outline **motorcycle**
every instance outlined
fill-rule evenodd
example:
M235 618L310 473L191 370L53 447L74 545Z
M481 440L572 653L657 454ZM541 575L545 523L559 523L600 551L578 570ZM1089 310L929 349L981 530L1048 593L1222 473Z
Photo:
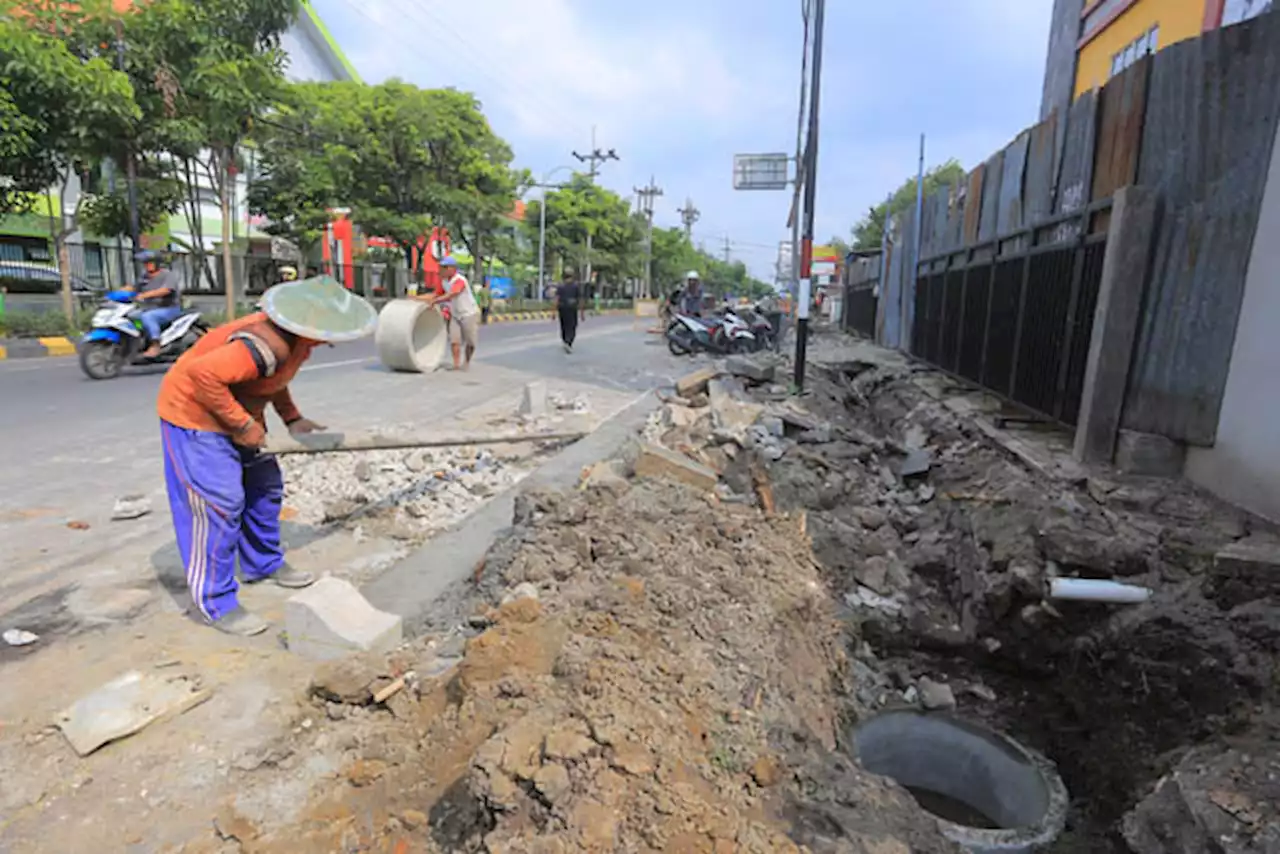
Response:
M757 305L754 309L726 308L726 315L732 315L749 329L755 340L755 350L759 351L770 349L774 346L774 332L772 324L765 318Z
M701 351L721 355L745 353L755 349L755 338L748 327L741 320L729 317L705 319L677 313L665 332L670 352L679 356Z
M92 318L91 329L82 338L79 347L79 357L82 370L91 380L115 379L126 365L160 364L175 361L209 330L197 309L186 310L161 332L159 354L153 358L142 357L146 341L141 319L143 308L137 304L133 291L109 291Z

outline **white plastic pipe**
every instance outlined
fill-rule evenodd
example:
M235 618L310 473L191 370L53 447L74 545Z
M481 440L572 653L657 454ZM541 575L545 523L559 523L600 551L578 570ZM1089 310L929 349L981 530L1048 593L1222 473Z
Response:
M1055 599L1124 604L1135 604L1148 601L1154 593L1151 589L1138 586L1119 583L1114 581L1073 578L1053 578L1050 582L1050 598Z

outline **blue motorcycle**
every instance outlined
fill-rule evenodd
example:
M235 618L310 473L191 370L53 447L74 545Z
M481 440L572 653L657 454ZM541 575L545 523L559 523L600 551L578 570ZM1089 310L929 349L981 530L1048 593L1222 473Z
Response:
M185 311L163 330L159 343L161 352L154 358L142 357L148 342L140 319L144 308L137 303L135 293L125 290L115 290L105 294L104 300L93 316L90 331L83 336L79 345L79 358L82 369L89 378L99 380L116 378L125 366L174 362L209 330L197 309Z

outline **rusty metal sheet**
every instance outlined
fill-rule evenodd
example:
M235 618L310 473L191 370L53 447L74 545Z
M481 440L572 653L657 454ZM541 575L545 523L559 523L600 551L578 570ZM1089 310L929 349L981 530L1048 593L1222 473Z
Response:
M1094 201L1109 198L1121 187L1134 183L1137 179L1147 102L1147 90L1152 58L1148 56L1140 60L1119 75L1111 79L1101 91L1099 102L1097 143L1091 195Z
M1003 169L999 195L997 232L1004 235L1022 228L1024 222L1023 185L1026 167L1030 135L1025 131L1004 150Z
M1026 225L1036 224L1052 216L1053 210L1053 185L1056 172L1056 146L1058 134L1058 114L1055 112L1031 130L1025 177L1024 196Z
M1264 15L1243 24L1222 29L1160 51L1154 59L1148 91L1147 120L1139 167L1140 182L1160 193L1164 213L1157 237L1126 399L1123 424L1130 429L1160 434L1196 445L1211 445L1215 440L1245 282L1280 114L1280 15Z
M1000 186L1003 174L1004 151L1000 151L993 155L985 164L986 178L984 182L979 223L979 241L994 239L998 232L998 213Z
M1093 89L1076 100L1067 113L1063 153L1054 194L1054 212L1060 214L1070 213L1085 207L1090 203L1093 178L1093 166L1096 141L1097 94Z
M980 216L982 210L983 186L986 169L985 164L980 164L969 174L963 220L963 241L965 245L972 244L978 240Z

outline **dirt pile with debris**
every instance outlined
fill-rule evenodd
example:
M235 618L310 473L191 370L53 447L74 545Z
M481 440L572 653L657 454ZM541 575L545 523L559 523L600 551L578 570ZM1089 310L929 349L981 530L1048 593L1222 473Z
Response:
M247 768L239 808L223 813L220 833L248 851L355 850L528 852L660 851L677 852L955 852L903 791L863 772L839 753L847 671L843 629L814 562L802 516L765 518L759 511L663 481L630 480L616 474L570 495L532 494L517 502L515 535L492 551L479 577L477 610L465 631L416 643L388 659L354 659L326 668L313 684L315 710L289 743ZM340 786L317 782L307 814L285 825L270 812L279 772L322 761L335 767Z
M1175 833L1146 810L1145 831L1122 834L1122 819L1191 748L1216 745L1233 735L1275 745L1277 734L1275 663L1280 646L1280 588L1255 584L1250 590L1223 575L1214 555L1245 542L1279 543L1268 526L1184 483L1079 471L1040 452L1042 435L997 432L970 395L928 371L866 351L867 359L833 360L812 373L804 410L771 401L767 386L741 397L764 406L747 455L732 455L723 478L747 500L807 509L816 553L833 594L843 597L856 639L852 648L853 705L859 717L902 702L957 712L1003 729L1056 761L1075 799L1068 829L1053 851L1164 853L1159 833ZM1111 579L1152 589L1150 602L1126 607L1051 600L1048 583L1055 577ZM1267 851L1276 826L1257 809L1215 818L1197 809L1185 811L1208 838L1230 825L1242 852ZM1243 769L1217 796L1233 803L1266 803L1269 790L1238 754ZM771 495L762 496L750 466L764 466ZM696 453L713 465L722 451L713 447ZM697 442L696 428L672 428Z

